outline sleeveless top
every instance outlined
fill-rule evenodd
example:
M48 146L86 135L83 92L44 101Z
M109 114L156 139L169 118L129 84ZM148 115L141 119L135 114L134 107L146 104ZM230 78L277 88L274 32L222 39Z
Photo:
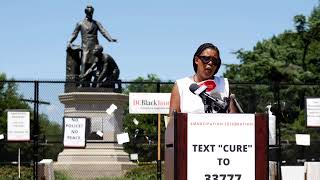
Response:
M204 105L201 98L197 95L193 94L189 89L189 86L194 83L196 83L193 79L192 77L184 77L186 78L178 79L176 83L178 87L180 98L180 106L181 112L186 113L205 113L204 109ZM222 99L225 97L229 97L229 83L227 78L223 78L214 76L214 80L216 84L214 91L220 95Z

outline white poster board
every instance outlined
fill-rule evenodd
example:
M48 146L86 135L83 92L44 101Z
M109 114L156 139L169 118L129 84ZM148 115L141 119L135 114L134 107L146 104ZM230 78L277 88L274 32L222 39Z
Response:
M29 141L30 139L30 112L20 111L8 111L7 114L7 140L10 141Z
M188 138L187 143L188 148L187 159L188 163L187 170L187 174L188 180L203 179L232 179L255 180L255 119L254 114L188 114Z
M272 113L269 109L268 113L269 123L268 122L269 126L269 145L276 145L276 116L272 114Z
M311 98L306 98L305 100L306 116L305 114L306 119L306 123L307 127L320 127L320 98L313 98L309 97Z
M129 113L132 114L169 114L170 98L171 94L169 93L129 93Z
M295 134L296 142L297 145L308 146L310 146L310 135L308 134Z
M305 169L307 169L303 166L281 166L281 174L282 180L305 180Z
M63 144L64 142L64 147L85 147L86 139L85 133L86 127L86 118L82 117L64 117L64 137Z

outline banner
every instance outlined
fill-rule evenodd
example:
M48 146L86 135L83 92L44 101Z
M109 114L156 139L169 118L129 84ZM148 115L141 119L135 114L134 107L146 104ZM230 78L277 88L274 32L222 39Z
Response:
M129 93L129 113L132 114L169 114L170 98L171 93Z
M320 98L312 98L310 97L305 99L306 109L305 117L306 119L306 123L307 127L320 127Z
M234 180L255 180L255 119L254 114L188 114L188 122L187 159L188 163L187 172L188 172L187 176L189 180L201 179Z
M10 141L29 141L30 139L30 112L18 111L8 111L7 114L7 140Z
M64 139L63 141L64 147L85 147L86 139L85 135L86 125L86 118L82 117L64 117Z

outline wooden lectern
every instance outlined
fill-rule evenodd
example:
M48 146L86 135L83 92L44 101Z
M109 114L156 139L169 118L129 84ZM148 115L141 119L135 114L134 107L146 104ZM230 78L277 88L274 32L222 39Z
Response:
M188 165L187 155L188 133L188 114L184 113L174 113L174 118L171 118L166 130L165 137L166 150L165 151L165 166L166 180L188 180L188 171L187 173ZM253 130L255 146L255 156L253 160L255 167L253 166L255 170L255 180L268 180L268 122L268 118L267 114L258 113L260 114L254 114L254 125ZM209 138L213 138L212 136L208 135ZM213 178L207 178L210 179L215 179ZM205 155L210 155L209 153ZM206 179L205 177L202 179ZM225 178L226 180L229 178Z

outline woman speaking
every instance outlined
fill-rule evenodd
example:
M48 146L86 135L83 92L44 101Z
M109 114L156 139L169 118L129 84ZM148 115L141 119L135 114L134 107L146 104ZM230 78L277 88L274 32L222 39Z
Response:
M214 103L215 99L227 104L225 111L227 113L235 113L239 111L235 105L233 98L230 98L229 85L227 78L223 78L215 76L221 66L221 62L219 50L216 46L210 43L204 43L198 48L193 57L193 66L195 74L191 76L187 77L177 80L175 84L171 93L170 108L170 116L173 111L187 113L202 113L209 112L216 113L214 106L209 105L210 109L212 107L214 108L208 111L207 110L208 106L206 106L206 102ZM199 89L192 92L192 88L195 83L198 85ZM203 95L210 99L207 102Z

